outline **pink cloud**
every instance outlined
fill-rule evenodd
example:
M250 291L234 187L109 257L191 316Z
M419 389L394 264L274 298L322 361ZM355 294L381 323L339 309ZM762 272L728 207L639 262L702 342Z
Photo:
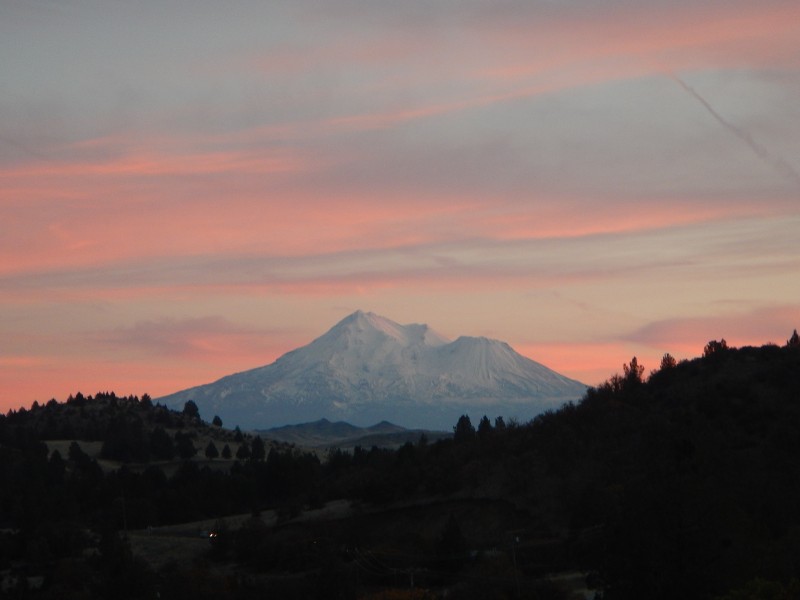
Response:
M573 342L558 342L520 343L514 345L514 349L521 354L541 363L558 372L592 386L601 383L622 370L622 365L636 353L629 345L623 342L606 342L577 341Z
M240 151L233 152L209 151L203 153L170 155L134 149L123 156L93 160L84 160L53 162L36 161L0 171L0 180L23 181L25 188L30 181L39 182L44 178L52 185L60 186L80 178L109 177L145 177L202 175L252 173L264 174L275 173L297 173L308 169L308 163L298 157L273 151L269 153Z
M663 348L665 351L686 353L693 352L695 356L702 354L702 349L708 341L725 338L729 345L736 346L754 345L758 346L768 343L775 343L782 345L788 339L795 328L800 327L800 306L790 305L757 308L744 312L730 312L726 314L697 317L679 317L660 320L647 325L629 335L625 339L636 343Z
M287 351L309 341L300 333L289 328L261 328L240 326L220 317L178 319L165 318L148 321L140 321L129 327L121 327L109 331L58 333L16 336L15 344L35 353L9 353L0 357L0 378L3 382L3 389L0 393L0 409L7 410L29 405L34 400L44 402L53 397L62 400L78 391L93 394L99 391L113 390L118 393L158 396L217 379L231 373L268 364Z
M672 69L726 65L744 62L753 65L761 62L773 67L777 57L785 56L786 40L796 39L800 9L794 2L749 3L719 3L717 7L699 4L677 8L671 3L659 7L652 4L626 5L624 13L606 8L557 17L556 22L544 20L538 30L531 31L530 22L522 19L517 22L504 21L494 28L491 22L476 29L478 34L486 36L488 47L511 47L515 49L514 55L524 55L525 49L544 48L551 63L534 54L533 69L526 69L524 62L518 62L486 73L495 76L516 78L545 70L551 66L561 68L568 64L589 59L624 57L635 59L636 63L652 64L652 59L675 60L679 63L669 65Z
M503 240L569 237L647 230L725 218L779 213L783 208L781 201L726 205L673 198L648 203L595 200L606 203L602 212L584 210L585 202L565 197L543 197L504 201L463 195L455 191L434 196L393 189L378 199L369 194L332 189L322 192L289 186L284 192L269 191L272 183L240 173L229 173L234 178L223 183L205 179L167 180L152 186L149 173L135 175L136 160L118 160L124 175L120 178L77 177L70 182L29 174L19 179L34 187L29 198L14 200L8 208L4 242L0 242L0 272L13 273L58 267L78 267L169 256L242 255L304 256L359 250L412 247L428 244L479 238ZM59 204L49 200L66 186L76 199ZM196 162L187 159L199 173L210 160Z

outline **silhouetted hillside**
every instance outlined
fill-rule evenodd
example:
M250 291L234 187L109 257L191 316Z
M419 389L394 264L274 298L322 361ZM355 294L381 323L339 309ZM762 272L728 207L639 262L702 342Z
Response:
M421 598L567 598L587 584L607 599L652 598L796 598L800 583L800 346L732 349L722 342L711 342L701 358L677 363L668 356L649 378L635 359L577 404L546 413L525 424L461 417L449 439L408 441L398 449L356 446L352 451L332 450L325 461L290 446L266 448L259 438L242 438L249 454L225 463L213 458L183 462L169 475L155 462L103 471L92 458L71 446L67 457L46 448L40 440L50 426L41 407L0 417L0 475L7 484L1 492L0 572L20 589L41 579L42 590L23 590L30 597L151 597L158 589L175 597L254 598L270 594L288 598ZM129 409L147 423L160 409L128 398ZM185 534L199 521L215 524L213 537L203 541ZM119 532L134 530L136 556ZM91 427L64 413L71 427ZM81 415L92 424L94 420L87 402Z

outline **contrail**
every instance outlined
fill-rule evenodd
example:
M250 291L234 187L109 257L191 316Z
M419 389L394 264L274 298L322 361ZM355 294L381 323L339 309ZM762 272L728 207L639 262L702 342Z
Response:
M800 174L789 163L779 156L775 155L753 139L750 134L723 118L697 91L672 72L668 72L669 77L671 78L702 105L717 122L742 141L752 150L757 157L784 177L791 180L800 188Z

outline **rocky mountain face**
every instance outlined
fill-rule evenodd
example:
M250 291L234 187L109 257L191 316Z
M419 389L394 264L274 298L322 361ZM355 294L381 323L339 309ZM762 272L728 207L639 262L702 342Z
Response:
M586 390L585 386L517 353L506 343L485 338L463 337L451 341L423 324L401 325L378 315L357 311L341 321L326 333L309 344L285 354L272 364L224 377L220 380L156 399L170 407L180 408L188 399L196 402L204 419L218 414L225 423L247 429L260 429L321 419L342 420L358 425L367 425L386 420L408 427L450 430L461 414L468 414L476 425L482 415L527 420L544 410L581 398Z

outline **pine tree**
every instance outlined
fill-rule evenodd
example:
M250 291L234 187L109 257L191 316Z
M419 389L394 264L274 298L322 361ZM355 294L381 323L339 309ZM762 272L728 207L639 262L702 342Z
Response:
M205 449L205 455L210 461L219 456L219 452L213 440L210 440L208 444Z
M800 336L795 328L791 337L787 341L786 346L792 348L796 348L800 347Z
M242 442L238 449L236 453L236 458L240 460L244 460L249 458L251 453L248 445L246 441L242 441Z
M720 341L712 340L708 342L704 348L703 357L708 358L712 356L719 355L728 349L728 346L726 341L723 337Z
M459 443L471 441L475 438L476 432L468 415L462 415L454 428L454 442Z
M178 431L175 435L177 453L181 459L187 460L196 455L197 451L189 435Z
M266 455L265 447L263 442L259 436L257 436L253 439L250 452L252 460L263 460Z
M623 364L624 377L627 382L636 383L641 383L643 379L644 366L639 364L635 355L631 360L629 364Z
M480 421L477 430L477 434L480 439L484 439L489 436L492 432L492 426L490 420L485 414Z
M673 368L677 365L676 359L669 353L665 353L663 356L661 361L660 370L665 370Z
M199 409L195 402L190 400L184 404L183 414L191 418L199 418L200 414Z

